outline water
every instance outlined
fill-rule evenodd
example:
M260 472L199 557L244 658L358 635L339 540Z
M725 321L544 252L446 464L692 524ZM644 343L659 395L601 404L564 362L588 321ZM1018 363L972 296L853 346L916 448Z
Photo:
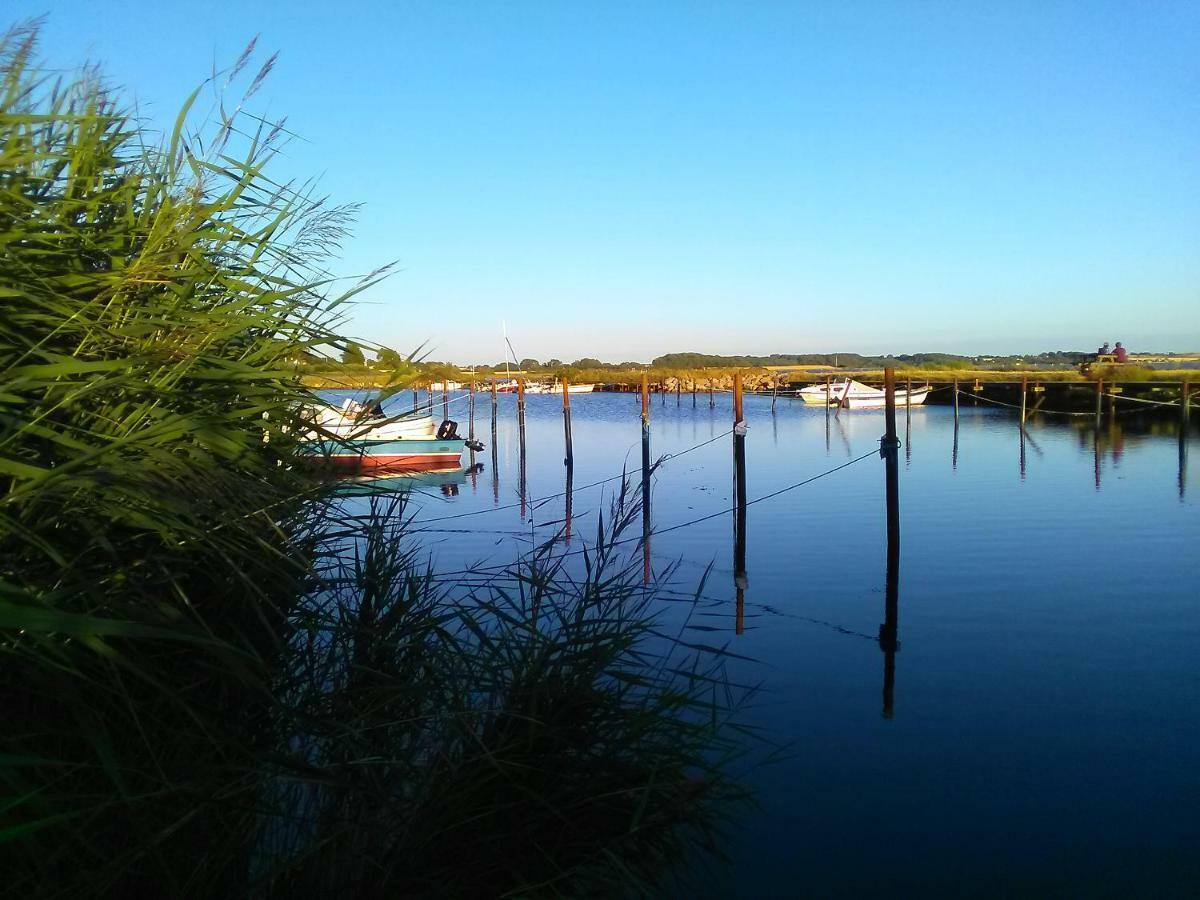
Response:
M1181 894L1200 874L1194 851L1200 844L1200 590L1200 474L1183 469L1175 421L1122 416L1095 432L1089 418L1036 418L1024 443L1010 410L963 407L957 441L950 407L915 408L900 465L902 548L895 680L890 715L884 716L884 654L877 639L884 614L884 464L876 456L749 508L743 634L735 634L730 399L686 396L652 400L652 457L710 443L665 463L654 475L652 517L658 531L717 512L716 517L652 537L655 570L680 560L675 581L693 585L711 562L704 623L720 630L707 636L756 661L736 672L765 686L747 718L792 748L786 761L744 774L760 791L761 809L740 818L727 846L733 864L708 881L713 896L786 896L833 891L930 894L1155 890ZM428 522L427 548L442 570L502 563L563 527L564 498L531 502L564 491L561 398L531 395L527 400L526 505L522 516L514 396L500 397L497 467L492 470L488 396L479 396L476 432L490 447L477 457L486 469L457 483L419 486L420 518ZM747 397L748 496L753 500L876 449L883 427L883 412L851 410L834 419L790 401ZM572 398L575 455L572 550L594 536L596 510L606 508L616 484L581 487L641 464L637 395L598 394ZM466 401L454 400L450 413L466 432Z

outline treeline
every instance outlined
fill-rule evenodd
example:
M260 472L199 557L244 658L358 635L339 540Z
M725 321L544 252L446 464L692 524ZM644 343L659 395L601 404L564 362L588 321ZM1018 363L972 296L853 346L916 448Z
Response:
M673 353L655 358L650 365L656 368L683 369L722 367L817 366L845 368L876 368L888 366L907 366L929 368L1002 368L1034 365L1048 367L1072 367L1092 356L1082 351L1049 351L1037 354L1001 356L970 356L942 353L925 353L869 356L856 353L793 354L773 354L765 356L704 354L700 353Z

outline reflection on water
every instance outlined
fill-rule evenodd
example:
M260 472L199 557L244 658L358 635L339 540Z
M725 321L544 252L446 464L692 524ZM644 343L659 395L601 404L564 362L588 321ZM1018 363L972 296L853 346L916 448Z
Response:
M639 542L647 577L663 586L665 620L706 643L736 642L733 676L765 686L752 724L796 749L786 761L746 776L761 788L762 811L740 822L730 835L731 867L711 880L711 896L773 896L937 884L932 893L1039 892L1038 885L1108 889L1140 872L1137 887L1175 891L1200 875L1193 853L1200 839L1200 724L1198 720L1200 637L1200 513L1186 455L1198 431L1183 432L1177 417L1138 415L1054 417L1032 411L1023 430L1016 413L968 404L905 410L900 496L905 556L889 566L884 517L884 470L877 456L759 504L739 524L732 474L730 398L718 393L710 404L652 404L649 542ZM527 545L511 534L514 516L539 543L572 528L571 553L580 554L621 479L639 469L642 434L636 393L573 397L574 464L564 474L560 398L527 399L527 459L519 464L514 398L502 395L488 458L492 492L418 495L419 521L460 514L471 533L423 538L439 568L504 564ZM746 397L747 496L753 500L877 449L884 417L876 411L829 412L767 397ZM698 606L669 600L690 598L711 566ZM903 588L904 640L898 629Z

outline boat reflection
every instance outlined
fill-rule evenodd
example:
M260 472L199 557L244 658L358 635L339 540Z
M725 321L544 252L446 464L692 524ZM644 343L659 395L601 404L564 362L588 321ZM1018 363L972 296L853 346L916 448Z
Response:
M337 479L339 492L352 494L388 491L407 491L419 488L438 488L444 496L457 496L460 487L476 477L485 468L481 462L464 467L421 469L403 469L376 471L368 475L353 476Z

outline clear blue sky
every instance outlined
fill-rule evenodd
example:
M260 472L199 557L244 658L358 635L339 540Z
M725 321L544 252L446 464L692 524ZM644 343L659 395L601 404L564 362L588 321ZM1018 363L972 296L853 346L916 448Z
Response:
M642 360L667 351L757 353L837 350L991 352L1092 347L1119 338L1134 349L1200 349L1200 3L904 2L884 3L524 2L118 2L6 0L6 19L49 12L43 49L50 65L95 60L163 121L215 64L229 64L253 34L281 59L254 106L304 135L279 162L276 176L318 175L336 200L367 202L340 266L350 274L396 259L401 269L355 309L351 330L403 350L430 339L436 358L488 362L501 358L501 318L521 356Z

